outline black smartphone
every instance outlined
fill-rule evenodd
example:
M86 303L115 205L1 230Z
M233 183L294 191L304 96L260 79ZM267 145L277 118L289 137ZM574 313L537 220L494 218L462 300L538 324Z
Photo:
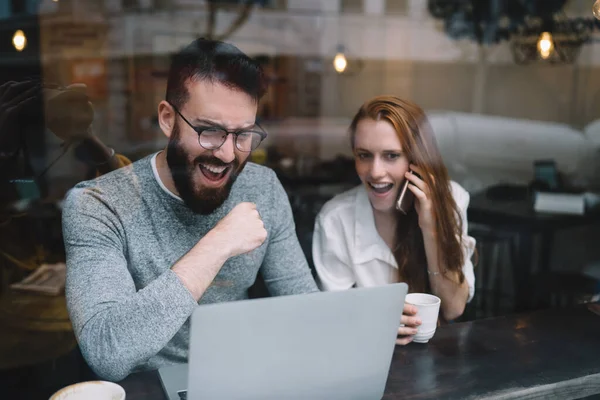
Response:
M556 164L554 160L536 160L534 163L535 181L546 184L550 190L558 190L560 185L559 180L557 168Z

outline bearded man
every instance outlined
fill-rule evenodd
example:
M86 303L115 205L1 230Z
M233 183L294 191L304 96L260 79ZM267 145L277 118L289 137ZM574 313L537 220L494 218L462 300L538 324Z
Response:
M260 272L271 296L300 294L318 291L297 238L289 201L281 184L272 170L246 161L267 135L256 122L258 101L266 90L266 80L259 64L230 44L211 40L198 39L173 56L168 78L166 99L157 106L160 128L169 139L166 149L135 162L129 166L76 186L65 199L63 210L63 229L67 258L66 293L70 317L83 355L94 372L104 379L118 381L135 371L157 368L170 364L187 362L191 314L198 305L248 299L248 291Z

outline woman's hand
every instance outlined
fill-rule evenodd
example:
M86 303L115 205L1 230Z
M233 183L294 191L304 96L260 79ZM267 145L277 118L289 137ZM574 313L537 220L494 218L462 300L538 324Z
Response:
M405 178L411 182L408 187L415 196L415 208L418 215L419 225L423 233L434 234L435 232L435 217L431 200L429 196L430 192L429 188L425 182L418 176L409 172L405 172ZM424 172L421 168L413 164L410 164L410 169L423 177Z
M414 336L417 332L417 328L422 322L420 318L416 316L418 311L416 306L405 303L402 316L401 321L402 326L398 329L398 336L402 336L397 338L396 344L401 345L405 345L409 343L413 340Z

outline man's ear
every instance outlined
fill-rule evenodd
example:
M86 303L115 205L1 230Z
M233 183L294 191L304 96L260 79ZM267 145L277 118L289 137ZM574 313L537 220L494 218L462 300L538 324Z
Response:
M158 122L161 129L167 138L170 138L175 124L175 120L176 116L172 107L169 103L164 100L159 103L158 108Z

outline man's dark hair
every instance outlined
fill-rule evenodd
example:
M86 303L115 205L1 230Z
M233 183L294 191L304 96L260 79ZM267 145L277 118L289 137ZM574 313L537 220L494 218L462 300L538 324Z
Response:
M178 108L182 107L190 97L185 84L190 80L195 81L205 80L211 82L217 82L229 88L244 92L257 101L265 94L267 87L267 81L260 64L232 45L224 42L200 38L195 40L177 53L173 55L168 77L166 95L166 100Z

